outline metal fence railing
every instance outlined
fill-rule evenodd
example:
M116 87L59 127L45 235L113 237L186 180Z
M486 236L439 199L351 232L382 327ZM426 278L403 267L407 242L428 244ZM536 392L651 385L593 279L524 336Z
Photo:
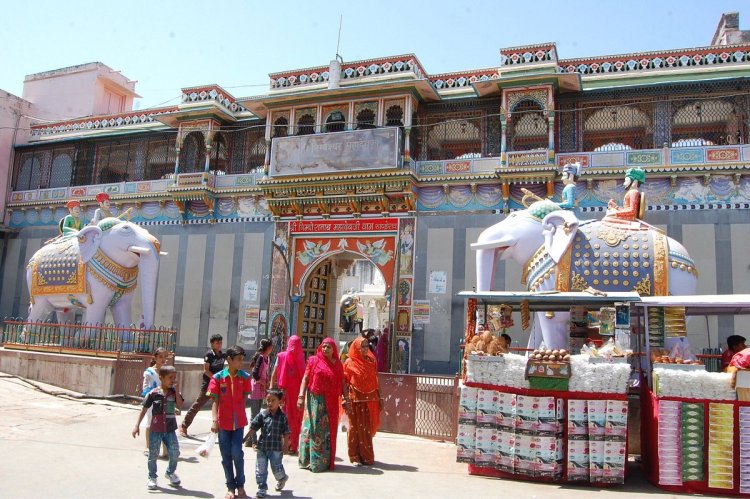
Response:
M459 376L401 375L397 374L379 373L381 395L384 399L384 409L381 415L381 431L453 441L457 433L457 418L459 390Z
M117 356L118 352L151 353L160 347L174 353L176 345L176 331L168 328L146 329L116 327L110 324L89 324L30 322L19 320L5 319L1 338L4 348L14 349L113 357Z

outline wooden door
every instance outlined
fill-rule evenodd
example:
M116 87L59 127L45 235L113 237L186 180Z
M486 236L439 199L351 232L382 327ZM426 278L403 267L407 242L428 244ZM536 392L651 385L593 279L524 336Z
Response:
M331 273L332 265L330 260L326 260L316 267L306 279L304 296L300 303L298 317L299 330L304 351L308 356L314 354L321 342L327 335L327 311L329 300L329 291L331 287Z

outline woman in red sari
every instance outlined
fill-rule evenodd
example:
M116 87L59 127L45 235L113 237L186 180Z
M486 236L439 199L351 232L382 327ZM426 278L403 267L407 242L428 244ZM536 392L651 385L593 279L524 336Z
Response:
M348 397L343 374L343 369L334 340L326 337L318 348L316 355L309 358L296 403L301 411L304 407L302 428L299 441L299 467L314 472L333 470L335 466L336 442L339 418L339 402L342 394L344 398L344 407L348 408Z
M299 437L302 423L302 411L298 409L296 404L305 370L305 357L300 338L296 336L291 336L288 341L287 351L278 353L277 361L272 374L270 384L271 388L281 388L284 392L284 401L291 401L284 404L284 411L288 419L291 435L289 441L289 448L284 450L292 454L297 454L298 450Z
M351 462L356 466L374 464L374 452L372 440L379 426L381 405L382 401L380 394L377 371L377 361L370 349L366 338L358 338L353 343L349 351L349 356L344 365L344 377L349 389L350 402L348 413L350 424L348 435L348 453Z

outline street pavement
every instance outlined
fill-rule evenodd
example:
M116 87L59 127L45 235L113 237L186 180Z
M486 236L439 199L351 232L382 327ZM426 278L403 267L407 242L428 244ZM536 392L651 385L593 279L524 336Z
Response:
M0 457L0 498L44 497L49 498L84 498L91 497L136 498L164 495L223 499L225 492L220 454L217 445L208 458L197 457L195 450L209 432L211 411L203 410L190 428L191 438L180 438L181 457L176 471L183 481L180 488L170 487L164 475L167 461L158 460L159 490L149 491L146 487L147 474L143 434L135 440L130 436L140 407L118 402L82 398L73 392L0 373ZM601 490L585 487L563 486L468 476L466 464L455 463L455 446L451 443L378 432L374 444L377 462L374 466L355 468L346 461L346 434L339 433L337 466L334 472L315 474L297 467L295 457L284 456L284 465L290 477L286 489L280 493L273 491L274 479L269 475L270 497L297 498L479 498L499 495L524 498L639 497L649 494L673 497L648 484L635 466L625 485ZM245 449L246 489L251 498L255 490L254 475L255 455L251 449Z

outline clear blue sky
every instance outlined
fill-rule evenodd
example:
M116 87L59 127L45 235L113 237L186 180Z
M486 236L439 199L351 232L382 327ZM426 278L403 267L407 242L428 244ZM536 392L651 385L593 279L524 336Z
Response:
M238 98L267 92L268 73L327 64L335 54L340 13L344 17L339 53L348 61L414 52L430 74L498 66L500 48L551 41L556 42L560 59L709 45L722 12L740 11L740 29L750 29L750 2L746 0L592 0L452 1L394 0L220 1L190 1L131 0L123 2L70 0L66 2L29 0L4 2L0 22L0 88L20 96L25 75L99 60L137 82L136 90L143 98L135 101L138 108L177 103L183 87L217 82Z

